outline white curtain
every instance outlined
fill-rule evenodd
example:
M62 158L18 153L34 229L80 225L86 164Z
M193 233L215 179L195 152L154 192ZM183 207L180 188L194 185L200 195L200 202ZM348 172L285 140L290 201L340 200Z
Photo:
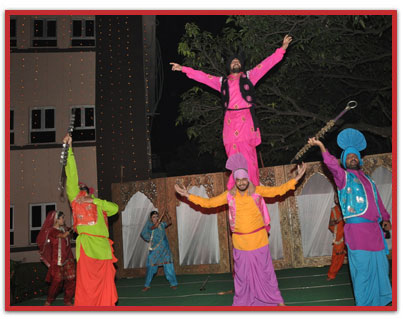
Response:
M143 193L137 192L131 198L122 212L122 224L123 248L124 268L139 268L146 267L146 263L148 254L148 244L141 238L140 234L150 215L150 212L156 209L151 202Z
M217 220L217 214L204 214L198 211L193 210L188 204L181 202L177 209L177 220L179 247L179 257L181 266L186 265L215 264L219 263L220 254L219 253L219 244ZM204 186L199 187L193 186L188 193L208 198Z
M279 214L278 206L278 202L271 204L266 204L268 209L271 221L270 224L271 226L269 238L269 245L272 258L274 260L283 258L283 252L282 239Z
M389 170L384 167L378 167L372 174L371 176L375 183L379 192L384 205L387 211L391 217L392 207L392 174ZM391 238L386 240L388 249L392 249L392 242ZM392 231L391 236L392 238Z
M333 187L327 178L317 173L313 175L304 187L301 195L297 196L297 199L301 230L304 257L325 256L330 256L332 253L332 248L333 236L328 228L331 209L333 207L334 195Z

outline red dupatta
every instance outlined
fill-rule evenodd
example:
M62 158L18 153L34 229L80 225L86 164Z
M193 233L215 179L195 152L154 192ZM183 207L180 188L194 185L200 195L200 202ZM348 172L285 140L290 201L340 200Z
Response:
M40 231L36 239L36 243L37 243L39 248L40 260L44 262L47 267L50 267L52 260L52 246L50 241L48 237L49 233L52 229L56 220L57 215L57 211L52 211L48 213L48 214L45 221L42 226Z

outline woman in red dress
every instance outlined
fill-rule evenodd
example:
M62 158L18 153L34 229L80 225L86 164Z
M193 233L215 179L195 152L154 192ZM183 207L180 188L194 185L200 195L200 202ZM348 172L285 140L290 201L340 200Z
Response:
M41 259L49 268L46 278L46 281L51 283L48 292L48 297L45 306L50 306L60 291L63 284L65 289L64 302L64 306L72 306L72 300L74 295L76 274L74 257L71 248L70 240L71 230L65 224L63 212L50 211L37 237L37 241L40 251Z

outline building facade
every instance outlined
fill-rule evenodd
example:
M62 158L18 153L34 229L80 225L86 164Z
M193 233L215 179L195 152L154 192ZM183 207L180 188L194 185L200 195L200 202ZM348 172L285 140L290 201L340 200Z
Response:
M62 210L66 215L67 224L71 225L70 207L65 194L58 189L62 173L60 158L63 138L71 121L71 114L75 114L73 137L75 155L78 166L79 179L95 189L95 195L111 201L111 182L149 178L151 170L151 161L148 125L150 86L153 81L153 74L148 74L153 65L154 48L149 39L154 37L154 16L37 16L17 15L10 17L10 241L10 259L28 262L40 261L35 241L47 213L52 210ZM105 61L107 55L116 61L122 55L121 65L126 64L126 80L116 81L124 74L119 65L109 65L110 61ZM132 42L122 47L120 43L112 50L111 41L116 43L121 33L124 41ZM117 29L113 32L109 31L112 25Z

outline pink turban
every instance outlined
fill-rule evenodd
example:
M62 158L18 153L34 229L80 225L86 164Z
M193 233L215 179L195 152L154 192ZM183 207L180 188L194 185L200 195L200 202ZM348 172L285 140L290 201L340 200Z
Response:
M246 178L249 179L249 177L248 173L245 169L241 168L242 169L239 169L233 172L233 175L235 180L238 179L242 179Z
M248 164L246 159L241 153L237 153L232 155L228 158L228 159L226 163L226 168L232 171L235 180L238 179L249 178L248 173Z

